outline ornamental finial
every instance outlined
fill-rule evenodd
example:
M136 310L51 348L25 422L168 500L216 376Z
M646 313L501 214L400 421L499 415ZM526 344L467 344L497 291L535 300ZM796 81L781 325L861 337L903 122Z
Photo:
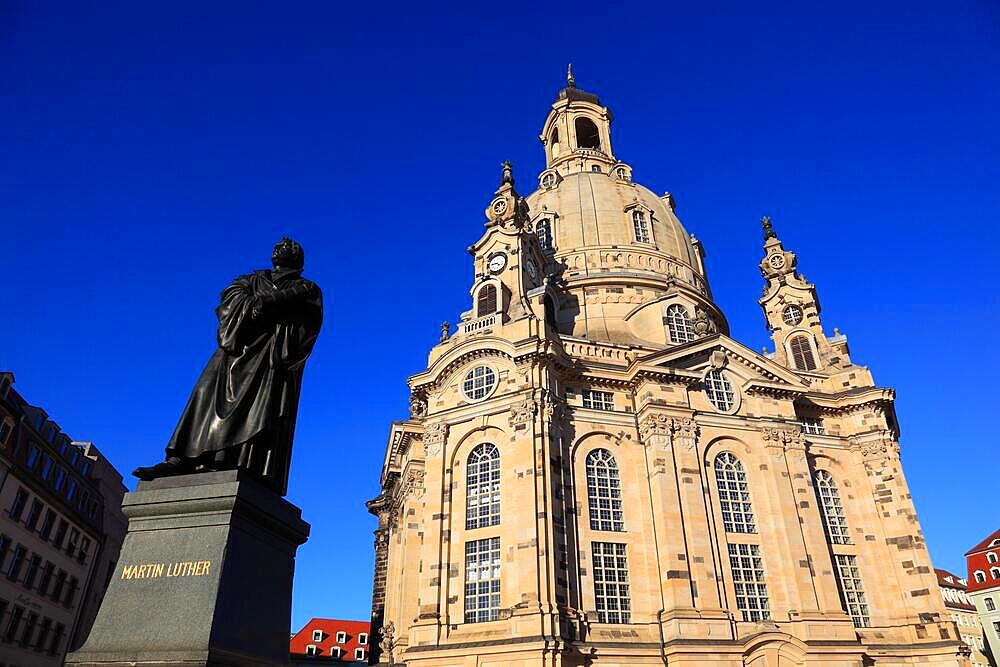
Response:
M501 185L509 184L512 185L514 184L514 178L512 174L512 163L508 160L504 160L502 164L502 172Z
M572 67L572 63L569 62L567 72L567 87L574 88L576 87L575 79L573 74Z
M774 230L769 216L765 216L761 218L761 222L764 233L764 240L766 241L772 238L778 238Z

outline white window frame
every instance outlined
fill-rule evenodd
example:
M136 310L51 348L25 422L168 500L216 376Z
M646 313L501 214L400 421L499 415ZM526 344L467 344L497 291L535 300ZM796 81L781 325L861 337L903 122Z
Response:
M826 533L831 543L839 545L847 545L851 544L845 510L839 495L839 490L833 476L826 470L821 469L815 471L813 475L814 488L818 499Z
M665 317L667 321L668 332L672 342L679 345L695 340L695 333L692 321L687 309L683 304L678 303L674 303L667 306Z
M496 369L488 365L483 364L479 364L470 369L463 378L462 383L462 388L463 394L468 400L475 401L480 401L490 397L496 389L499 384L499 374ZM476 375L479 370L483 371L480 375Z
M314 644L308 644L306 647L306 655L310 656L314 656L318 655L318 647Z
M977 569L974 573L974 580L978 583L986 583L986 577L985 572Z
M501 518L501 494L500 490L501 468L501 456L498 448L493 443L481 443L474 448L467 458L466 489L466 529L469 530L499 525Z
M640 207L633 207L629 211L633 234L634 241L646 245L653 245L652 220L651 213L644 208Z
M334 658L340 658L342 655L342 651L341 647L337 646L330 647L330 656Z
M716 455L712 466L715 472L717 490L723 521L724 530L728 533L757 534L757 530L751 495L749 491L749 481L741 460L732 453L725 450Z
M606 411L614 411L614 393L600 390L584 389L582 392L584 408Z
M617 463L612 453L606 449L601 448L590 451L586 458L586 475L590 526L591 530L601 531L624 532L624 523L621 481Z
M991 567L990 572L991 578L994 580L1000 580L1000 567Z
M355 648L354 653L354 660L364 660L366 656L365 655L365 649L361 648Z
M321 642L323 639L323 631L315 628L312 632L312 642Z
M362 632L358 634L358 643L361 645L368 645L368 633Z
M760 546L756 544L740 543L728 543L728 553L737 608L741 613L743 621L756 622L770 620L771 616L765 571Z
M709 369L703 378L704 393L710 404L718 411L727 414L732 414L738 410L740 402L740 395L733 383L721 369Z
M627 546L623 543L601 542L592 542L591 547L595 597L595 605L599 623L620 624L631 624L630 588L628 573Z
M984 600L986 611L992 612L996 610L995 603L991 597L985 597Z
M473 623L494 621L499 618L501 589L501 576L500 537L493 537L465 542L464 623Z
M825 426L822 418L816 417L802 417L800 420L800 428L803 433L814 435L825 435Z
M990 553L987 553L987 559L988 563L993 564L998 562L998 558L996 554L992 552L988 552Z
M347 633L344 631L338 631L336 634L335 640L337 644L345 644L347 641Z

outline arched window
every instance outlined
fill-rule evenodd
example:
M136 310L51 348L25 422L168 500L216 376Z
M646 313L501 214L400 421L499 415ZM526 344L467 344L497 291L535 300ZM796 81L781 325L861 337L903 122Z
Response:
M1000 568L996 567L990 568L990 572L992 579L996 580L1000 580Z
M642 243L651 243L648 224L645 212L637 209L632 211L632 216L634 235L636 241Z
M816 370L816 365L808 336L804 335L796 335L790 341L789 345L795 367L800 370Z
M477 300L477 316L480 317L495 313L497 309L497 290L495 286L491 284L487 284L480 289Z
M974 574L974 578L977 583L985 583L986 579L985 573L981 571L976 571Z
M495 445L488 443L477 445L470 454L467 461L466 514L466 528L471 529L496 525L500 524L500 453Z
M553 300L549 294L546 294L543 300L544 314L545 321L553 330L557 330L556 309Z
M998 559L997 555L993 552L989 552L987 555L987 559L989 563L997 563Z
M590 525L592 530L623 531L624 528L620 478L616 462L612 454L607 449L596 449L587 455L586 468Z
M741 461L729 452L722 452L715 459L714 466L725 531L739 533L757 533L756 529L746 475Z
M695 337L694 329L686 309L682 304L673 304L667 308L667 322L668 330L671 340L675 343L680 344L692 341Z
M841 502L838 489L830 473L824 470L818 470L814 475L814 481L816 493L819 500L826 530L828 537L833 544L851 544L845 515Z
M600 150L600 138L598 129L594 122L587 118L583 117L578 117L575 121L575 126L577 143L577 147L579 148Z
M541 246L544 250L550 250L552 247L552 239L551 226L549 221L547 218L543 218L536 223L535 234Z
M560 153L560 140L559 135L558 128L554 128L552 132L551 139L551 153L553 158L557 157Z

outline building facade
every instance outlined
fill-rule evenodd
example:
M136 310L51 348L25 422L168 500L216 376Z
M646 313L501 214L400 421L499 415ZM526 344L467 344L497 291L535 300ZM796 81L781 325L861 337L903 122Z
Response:
M815 286L806 281L766 218L761 305L776 348L762 355L731 339L725 315L713 301L701 244L680 224L671 195L658 196L635 181L632 166L616 157L611 146L611 111L570 80L550 108L541 133L547 164L532 195L518 195L509 163L486 210L486 232L471 248L470 308L430 352L427 369L409 378L411 417L391 426L378 497L367 504L378 519L373 604L373 662L420 667L630 665L715 665L727 667L962 665L965 651L942 599L901 467L893 390L875 385L869 370L850 361L846 336L823 328Z
M935 568L935 572L944 603L958 629L959 635L964 643L970 648L969 659L971 667L995 667L986 651L985 639L982 626L975 605L967 593L967 581L963 578L945 570Z
M1000 664L1000 528L974 547L966 554L968 570L968 594L976 608L986 639L986 652L992 661L992 665Z
M117 559L127 524L120 508L125 489L121 476L91 443L73 442L41 408L29 404L13 387L13 374L0 372L0 571L0 661L6 666L30 666L61 665L66 652L79 646L88 634Z
M310 665L328 663L342 664L346 663L367 664L370 654L370 623L366 621L356 621L320 618L313 618L290 638L290 657L292 665Z

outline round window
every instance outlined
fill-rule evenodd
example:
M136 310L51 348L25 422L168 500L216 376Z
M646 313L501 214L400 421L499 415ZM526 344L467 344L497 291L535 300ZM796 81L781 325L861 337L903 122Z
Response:
M555 183L555 175L550 172L543 176L541 181L541 185L546 188L551 188Z
M714 407L720 411L725 412L732 410L736 403L736 396L735 391L731 383L723 374L721 370L711 370L706 375L704 381L704 390L707 397Z
M803 311L798 305L788 305L783 312L783 320L785 324L792 325L797 325L803 320Z
M463 390L466 396L471 399L476 400L484 398L489 395L493 391L497 384L495 371L491 368L486 366L477 366L467 374L463 383Z

